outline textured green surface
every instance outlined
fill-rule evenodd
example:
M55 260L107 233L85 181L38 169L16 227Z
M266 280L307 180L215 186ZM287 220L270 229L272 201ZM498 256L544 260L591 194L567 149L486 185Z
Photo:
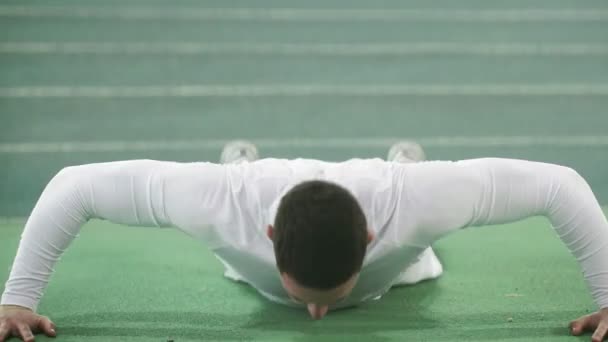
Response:
M223 278L221 265L203 245L176 231L117 226L102 222L88 223L59 264L38 311L53 318L58 327L59 341L126 341L263 340L289 341L344 340L367 341L572 341L589 339L568 336L567 322L594 309L578 267L544 219L532 219L512 225L472 229L457 233L438 243L436 248L447 272L438 280L392 290L380 301L360 307L331 313L320 321L312 321L304 310L292 309L269 303L249 287ZM22 224L0 224L0 279L5 279L15 251Z

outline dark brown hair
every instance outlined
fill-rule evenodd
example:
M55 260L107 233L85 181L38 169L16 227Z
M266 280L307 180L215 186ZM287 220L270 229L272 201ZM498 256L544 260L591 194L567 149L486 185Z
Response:
M361 269L367 245L367 225L365 216L357 200L348 190L336 184L324 181L315 180L301 183L290 190L281 200L275 220L273 238L276 260L279 271L288 274L302 286L323 290L331 289L341 285Z

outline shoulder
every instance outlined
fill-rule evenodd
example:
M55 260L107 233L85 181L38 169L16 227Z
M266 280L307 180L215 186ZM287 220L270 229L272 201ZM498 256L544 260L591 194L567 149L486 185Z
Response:
M342 186L351 192L357 199L371 224L379 227L383 225L394 209L398 196L399 189L398 164L379 159L352 159L347 161L335 164L328 167L325 174L326 180L333 182Z

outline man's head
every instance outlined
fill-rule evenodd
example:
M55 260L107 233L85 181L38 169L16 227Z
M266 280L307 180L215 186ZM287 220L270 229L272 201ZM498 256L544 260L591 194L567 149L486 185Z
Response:
M277 264L285 288L294 301L307 304L313 318L321 318L326 312L329 305L335 304L348 295L355 285L362 265L367 245L371 238L368 232L366 218L357 200L345 189L338 185L323 181L307 181L292 188L281 200L274 225L269 227L268 234L273 241Z

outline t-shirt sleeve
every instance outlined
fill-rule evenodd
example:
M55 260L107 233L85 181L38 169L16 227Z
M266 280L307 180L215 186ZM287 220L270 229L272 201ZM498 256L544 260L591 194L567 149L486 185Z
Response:
M230 217L229 181L224 166L208 163L192 163L188 164L147 160L130 161L92 164L65 168L50 181L40 197L25 226L9 278L0 303L20 305L35 310L58 259L78 234L82 226L89 220L95 218L127 225L159 227L176 227L191 235L200 235L207 225L215 224Z
M566 167L550 164L518 160L489 158L454 162L429 162L410 166L406 174L403 198L400 209L413 217L415 229L413 235L408 236L414 243L427 245L451 232L464 227L506 223L537 215L546 216L563 242L579 262L596 303L602 308L608 307L608 221L587 182L575 171Z

